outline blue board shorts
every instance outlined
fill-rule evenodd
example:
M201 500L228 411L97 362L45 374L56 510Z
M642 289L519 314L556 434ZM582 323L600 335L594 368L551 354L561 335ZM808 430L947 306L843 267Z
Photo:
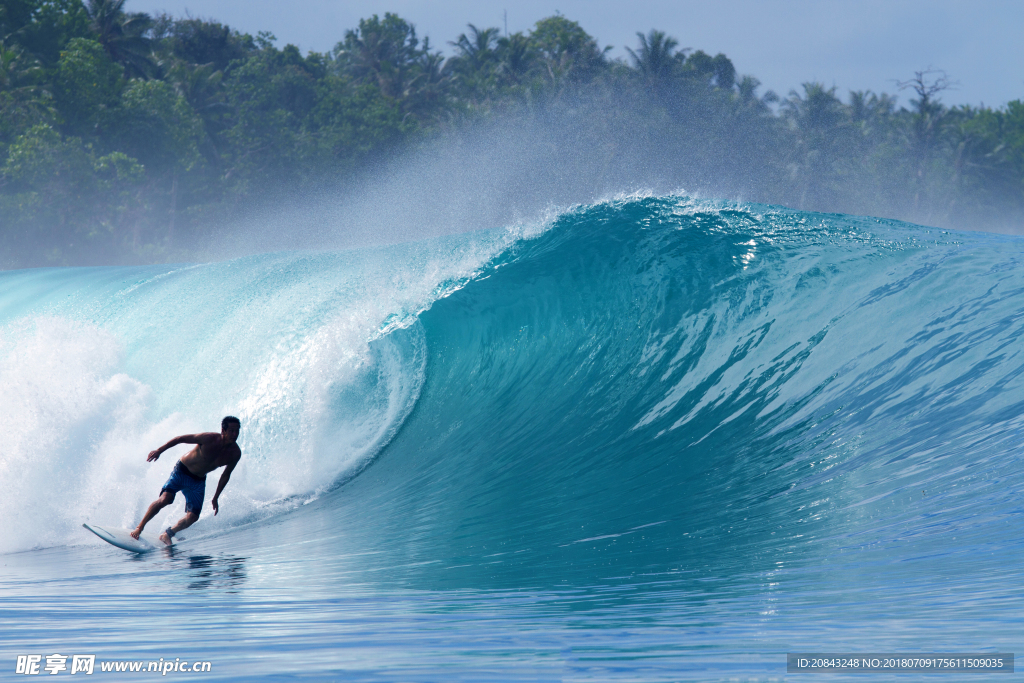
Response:
M179 460L174 467L169 478L161 490L161 494L168 492L172 493L171 502L177 492L181 490L186 502L185 513L193 512L198 516L202 512L205 494L205 477L200 478L195 476Z

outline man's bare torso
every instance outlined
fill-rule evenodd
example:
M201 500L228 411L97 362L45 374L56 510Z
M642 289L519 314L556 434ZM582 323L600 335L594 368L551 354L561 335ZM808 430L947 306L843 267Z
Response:
M240 459L241 451L237 443L225 442L221 435L216 433L210 433L202 436L216 437L205 444L196 445L191 451L181 458L181 461L191 473L197 477L203 477L210 472L219 468L236 462Z

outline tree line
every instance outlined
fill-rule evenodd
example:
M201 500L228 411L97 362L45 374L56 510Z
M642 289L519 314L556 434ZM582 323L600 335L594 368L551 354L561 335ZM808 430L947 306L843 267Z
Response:
M363 18L330 52L301 54L294 45L279 46L270 32L251 36L212 20L129 12L123 0L5 0L0 6L0 267L187 260L189 246L233 216L300 188L337 188L364 171L400 161L403 154L427 142L512 116L558 129L549 153L585 181L608 186L652 181L807 209L893 216L935 225L989 229L1024 227L1024 102L1018 99L1001 108L943 105L941 95L951 83L942 72L920 71L898 85L909 95L909 107L887 94L851 91L844 101L833 87L807 82L784 97L760 91L756 77L738 75L728 57L683 47L664 31L641 33L625 59L616 59L576 22L559 14L543 19L527 32L504 35L496 28L467 27L445 55L396 14Z

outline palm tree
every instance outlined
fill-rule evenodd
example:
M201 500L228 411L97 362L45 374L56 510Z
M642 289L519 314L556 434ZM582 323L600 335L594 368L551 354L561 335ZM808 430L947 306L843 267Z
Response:
M460 85L465 95L472 99L487 99L487 96L493 93L493 82L494 72L497 65L497 54L495 48L498 37L498 29L494 28L480 29L469 23L470 35L461 34L457 40L449 43L455 48L457 54L448 61L445 70L453 74L455 82Z
M458 57L465 61L473 71L479 71L483 69L495 60L494 47L498 41L499 30L495 28L479 29L472 24L468 24L472 38L462 33L457 40L449 43L459 52Z
M792 151L800 196L799 204L801 208L810 208L827 205L838 182L839 167L842 160L852 156L853 132L846 109L836 95L836 87L826 88L822 83L809 82L802 84L803 95L794 90L781 105L783 115L789 120L796 136L796 145Z
M634 64L634 68L642 75L652 82L666 81L672 75L679 62L679 55L684 55L687 50L674 51L678 45L678 41L661 31L653 29L646 35L636 32L640 42L639 52L626 48Z
M842 103L836 96L836 86L826 89L823 84L815 82L803 83L803 95L793 89L782 105L784 112L794 123L797 129L806 134L816 134L825 135L841 123L846 116Z
M208 158L219 158L219 149L220 135L228 126L226 116L232 109L225 101L225 94L223 86L223 72L216 69L214 63L192 66L180 62L169 70L167 78L172 84L177 94L185 98L193 109L201 118L206 136L202 149Z
M437 104L444 99L448 77L444 72L444 56L439 52L432 52L429 39L425 37L423 43L422 50L415 63L414 75L405 90L405 96L401 104L406 113L422 117L437 109Z
M35 89L35 82L38 76L42 76L42 70L37 61L27 57L22 49L16 45L8 47L0 38L0 91L11 93L22 92Z
M146 13L126 13L123 8L126 0L86 0L86 10L90 19L90 25L97 37L98 42L102 45L112 60L122 65L129 77L147 78L156 68L152 57L151 41L146 35L153 26L153 19Z
M37 60L27 56L23 50L16 46L7 47L0 39L0 139L4 139L15 132L26 128L45 119L52 111L48 103L49 94L39 84L43 76L43 70Z
M497 50L498 61L497 70L501 79L509 85L519 85L522 81L536 65L536 52L529 38L521 33L517 32L509 36L497 39Z

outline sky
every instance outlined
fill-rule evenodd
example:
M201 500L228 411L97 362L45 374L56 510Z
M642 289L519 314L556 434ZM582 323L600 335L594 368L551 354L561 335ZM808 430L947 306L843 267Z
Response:
M943 103L1000 106L1024 95L1024 0L641 0L519 0L515 3L480 0L425 1L421 0L295 0L287 3L263 0L127 0L126 10L214 19L244 32L271 31L281 46L290 42L304 51L328 52L361 18L392 11L415 25L419 36L429 36L433 46L450 56L451 45L470 22L479 28L494 27L511 32L528 31L538 20L558 12L577 22L603 46L612 45L611 56L626 58L625 46L636 47L637 33L656 28L676 38L681 47L728 55L740 75L753 75L762 82L761 95L769 88L784 96L804 82L817 81L836 88L843 100L851 89L899 94L902 105L909 101L909 91L900 93L896 83L926 69L944 70L957 86L941 95Z

